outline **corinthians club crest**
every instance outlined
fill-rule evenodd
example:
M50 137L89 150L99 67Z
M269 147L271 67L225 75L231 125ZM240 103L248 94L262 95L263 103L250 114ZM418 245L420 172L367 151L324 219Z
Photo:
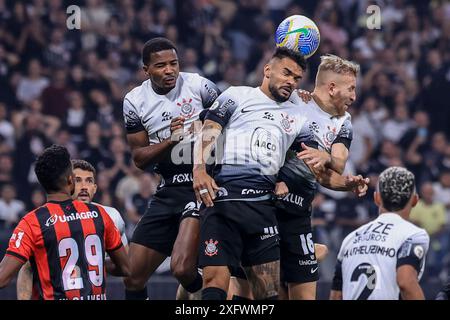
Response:
M206 246L205 250L205 254L211 257L212 256L217 255L218 251L217 245L219 241L211 239L209 241L205 241Z
M284 130L288 133L292 131L292 124L294 121L294 119L290 119L289 116L289 115L281 113L282 119L280 123Z
M181 103L177 103L177 104L181 109L181 113L184 117L189 118L194 114L195 110L195 108L191 105L192 99L193 98L189 98L188 100L183 98Z

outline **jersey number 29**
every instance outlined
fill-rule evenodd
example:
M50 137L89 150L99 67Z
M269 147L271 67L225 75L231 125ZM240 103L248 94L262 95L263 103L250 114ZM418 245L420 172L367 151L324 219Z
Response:
M58 249L60 258L68 257L63 269L62 274L63 285L65 291L72 290L78 290L83 288L83 278L82 280L80 269L77 265L79 257L79 249L76 241L72 238L64 238L59 242ZM86 236L84 243L85 256L88 264L95 269L88 272L90 282L95 286L102 286L103 282L103 261L101 240L98 235L94 234Z

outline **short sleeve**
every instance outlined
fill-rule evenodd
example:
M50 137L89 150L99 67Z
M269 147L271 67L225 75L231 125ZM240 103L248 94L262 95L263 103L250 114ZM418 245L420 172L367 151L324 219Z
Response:
M425 261L429 246L429 236L423 229L422 232L417 233L410 237L403 243L398 251L397 256L397 268L403 265L411 265L418 271L419 275L424 267Z
M34 235L31 228L26 220L22 219L14 230L11 236L6 254L15 258L23 262L24 263L28 261L33 254L35 247L35 242Z
M216 85L216 84L209 80L205 78L201 77L201 84L200 93L202 100L203 108L205 109L210 108L214 101L216 100L220 93L220 91Z
M144 131L145 129L143 125L139 116L138 111L127 96L124 98L123 105L123 115L126 131L129 134L136 133L140 131Z
M123 245L120 234L119 230L116 226L113 221L103 207L99 206L98 207L102 215L104 223L105 250L108 251L113 251L118 249Z
M220 95L211 106L205 116L205 120L211 120L218 123L223 127L225 127L229 121L232 115L238 106L238 101L232 92L233 92L230 87Z
M346 119L342 125L340 130L336 138L333 142L333 144L340 143L344 144L348 150L350 148L353 137L353 128L351 123L351 119Z

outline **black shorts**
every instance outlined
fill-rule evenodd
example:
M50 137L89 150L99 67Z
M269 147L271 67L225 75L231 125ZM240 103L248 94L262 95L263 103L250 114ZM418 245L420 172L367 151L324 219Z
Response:
M221 266L238 267L242 264L245 267L266 263L279 260L279 239L276 218L276 210L272 200L265 200L263 201L231 201L215 202L213 207L207 208L201 211L201 219L199 257L199 264L201 267L208 266Z
M276 204L277 210L277 218L279 226L280 238L280 260L281 280L290 283L300 283L313 282L319 279L318 263L316 258L314 244L312 236L311 215L311 209L303 210L298 206L296 207L291 204L287 204L278 199Z
M173 187L160 188L149 201L148 207L145 213L135 228L131 242L139 244L155 250L168 256L172 253L173 246L177 237L180 223L185 218L194 218L199 219L199 215L198 206L192 186L181 186Z

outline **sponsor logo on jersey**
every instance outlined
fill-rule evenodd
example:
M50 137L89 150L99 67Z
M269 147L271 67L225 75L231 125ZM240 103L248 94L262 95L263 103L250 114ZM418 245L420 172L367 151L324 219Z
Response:
M86 212L81 212L71 213L68 215L53 215L47 219L47 220L45 224L48 228L49 227L53 225L57 222L60 221L58 222L64 223L76 220L80 220L97 218L99 215L97 211L88 211Z
M312 260L307 259L309 260L299 260L299 265L302 266L306 266L317 265L318 263L316 259L310 259Z
M242 195L256 194L260 194L267 193L267 190L263 190L249 189L243 189L241 192Z
M263 118L264 119L266 119L274 121L274 117L272 113L268 112L265 112Z
M198 210L199 210L201 203L197 201L195 202L193 201L186 204L182 213L182 215L184 215L188 213L190 213L190 215L195 217L199 216Z
M298 195L292 194L293 193L288 193L282 200L290 203L295 204L302 207L303 206L303 202L304 198Z
M191 103L192 102L192 98L189 98L189 100L183 98L181 103L177 103L177 104L181 109L181 113L184 117L189 118L194 114L195 110Z
M294 120L289 118L289 115L281 113L282 118L281 122L280 122L283 129L288 133L292 131L292 123L294 123Z
M216 193L217 197L224 197L228 196L228 192L224 187L220 187Z
M173 118L171 114L171 112L164 111L162 114L162 122L171 120Z
M209 239L209 241L205 241L206 246L205 251L205 253L206 255L211 257L212 256L217 255L218 251L218 250L217 246L218 242L217 240Z
M173 184L179 183L192 182L193 180L193 178L192 173L185 173L181 174L178 174L173 176L172 181Z
M271 226L273 227L268 227L264 228L264 235L260 236L261 240L266 240L264 239L272 238L272 237L277 235L278 234L278 230L277 226Z
M280 143L275 135L264 128L258 127L254 131L251 137L251 150L250 150L252 158L258 162L262 167L266 168L270 168L275 165L276 165L278 158L277 150L279 149L276 144Z
M309 124L309 129L314 132L317 133L319 133L319 124L318 126L317 122L314 121Z

